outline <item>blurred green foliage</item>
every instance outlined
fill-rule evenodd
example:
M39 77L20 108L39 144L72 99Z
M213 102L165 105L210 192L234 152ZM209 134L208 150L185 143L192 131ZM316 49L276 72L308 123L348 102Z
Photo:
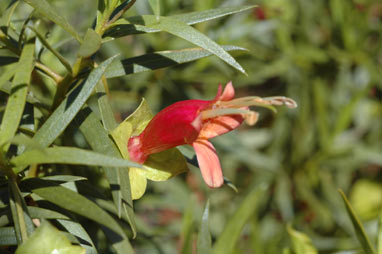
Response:
M15 218L25 218L25 232L33 231L32 218L49 218L59 229L70 233L72 242L87 245L87 253L122 253L131 247L137 253L200 253L201 249L215 254L232 253L296 253L382 253L382 217L382 10L382 2L369 0L342 0L320 1L298 0L229 1L203 0L138 1L124 16L158 13L158 2L161 15L168 16L229 6L260 5L253 9L193 25L196 29L221 45L235 45L249 50L229 52L246 71L247 77L215 56L171 67L108 79L108 99L115 117L119 123L136 108L144 96L154 113L176 101L192 98L210 99L215 95L218 84L232 80L238 95L256 95L261 96L284 95L297 100L299 107L293 110L280 108L278 113L260 110L260 120L255 127L245 127L212 140L218 151L224 174L238 189L238 194L227 186L212 190L204 186L191 151L186 147L179 148L190 160L190 172L163 182L149 182L146 195L134 202L134 217L129 210L128 189L114 191L111 181L113 172L90 166L48 164L29 168L25 176L54 177L23 180L23 184L8 183L9 178L1 175L0 204L0 242L5 253L12 253L18 243L12 240L17 231ZM0 1L1 31L8 27L8 33L15 40L29 41L36 34L24 24L31 26L43 37L35 42L36 58L59 75L65 75L80 55L86 57L96 52L92 59L99 63L117 54L123 59L161 51L196 47L188 41L168 33L152 33L131 35L100 43L99 38L90 31L98 9L98 18L108 10L92 1L48 1L71 24L64 30L27 4L34 1ZM90 96L87 108L76 115L75 121L44 146L55 145L88 148L114 158L118 152L111 142L102 147L87 137L109 140L105 130L111 130L112 121L104 118L98 97ZM26 107L17 132L31 137L52 112L51 105L58 104L54 77L42 73L41 65L38 72L32 72ZM4 116L10 85L18 76L10 73L19 59L2 40L0 44L0 114ZM24 136L14 142L6 156L23 153L12 150L17 143L32 147L40 145ZM130 240L124 239L122 248L108 227L109 223L115 232L125 232ZM70 27L88 42L93 42L86 47L77 42ZM92 77L101 77L108 62L91 72ZM64 205L71 199L83 202L84 207ZM83 87L102 89L88 78ZM11 16L7 16L11 2L18 2ZM48 50L46 44L52 45L62 58ZM349 202L337 192L340 187L349 198ZM90 108L95 114L81 122ZM85 207L98 206L89 216ZM29 215L22 216L23 206L28 206ZM26 117L34 111L32 124ZM9 140L0 140L1 150ZM208 238L208 223L213 245ZM137 236L133 240L134 229L136 223ZM205 236L204 241L198 237L199 232ZM98 213L102 220L95 224ZM118 164L108 164L109 170ZM24 39L19 35L24 28ZM123 195L119 204L117 195ZM35 104L31 95L39 100ZM101 125L98 116L104 121Z

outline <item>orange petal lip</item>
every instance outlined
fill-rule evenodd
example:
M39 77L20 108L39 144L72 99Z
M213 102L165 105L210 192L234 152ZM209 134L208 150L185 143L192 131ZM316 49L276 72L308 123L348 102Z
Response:
M224 182L224 180L221 167L220 162L215 149L213 145L207 140L203 139L197 139L192 145L196 153L197 158L200 170L204 180L207 185L211 188L217 188L221 186Z

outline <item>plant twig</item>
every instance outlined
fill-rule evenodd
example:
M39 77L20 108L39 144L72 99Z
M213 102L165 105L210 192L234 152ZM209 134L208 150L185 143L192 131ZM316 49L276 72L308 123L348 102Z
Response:
M63 77L58 74L51 69L45 65L39 62L36 62L35 65L38 68L43 71L49 76L52 78L53 78L57 85L59 83L63 80Z

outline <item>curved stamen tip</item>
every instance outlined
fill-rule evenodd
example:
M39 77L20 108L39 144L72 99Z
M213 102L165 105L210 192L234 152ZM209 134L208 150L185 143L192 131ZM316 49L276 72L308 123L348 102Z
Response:
M271 104L276 105L283 105L283 104L290 108L296 108L298 106L296 102L292 99L287 97L281 96L277 96L273 97L268 97L263 99L266 100L270 102Z

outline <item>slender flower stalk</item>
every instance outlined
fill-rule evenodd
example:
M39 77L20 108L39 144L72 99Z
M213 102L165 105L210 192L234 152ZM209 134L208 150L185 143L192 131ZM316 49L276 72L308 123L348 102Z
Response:
M215 148L209 141L211 138L222 135L235 129L244 121L249 125L254 125L258 119L258 113L249 109L250 106L260 106L270 108L274 105L285 105L291 108L298 107L295 101L286 97L271 97L263 98L255 96L251 96L234 99L235 92L231 82L229 82L223 92L220 84L216 97L212 100L207 101L201 100L187 100L178 102L173 104L159 112L149 123L141 134L130 138L128 142L128 149L131 160L143 164L149 155L156 153L181 145L188 144L192 146L195 150L199 166L204 180L209 187L214 188L220 187L224 181L220 163Z

